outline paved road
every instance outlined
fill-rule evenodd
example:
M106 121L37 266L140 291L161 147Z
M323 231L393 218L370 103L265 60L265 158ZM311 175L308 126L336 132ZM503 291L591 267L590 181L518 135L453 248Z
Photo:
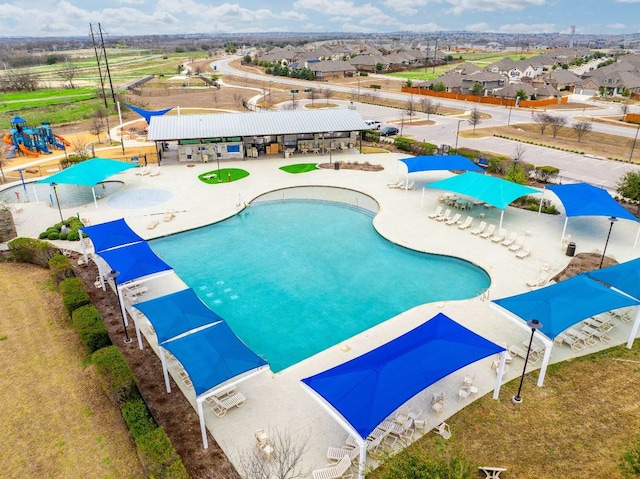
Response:
M506 155L513 155L518 144L512 141L490 137L475 139L457 135L457 130L464 131L473 128L465 118L430 115L430 119L435 121L435 125L408 126L397 125L401 118L401 110L360 103L355 103L356 109L364 119L378 120L384 123L392 122L396 126L402 126L403 134L439 145L444 144L494 152ZM560 169L563 181L583 181L612 190L623 175L629 171L640 171L640 166L621 162L616 162L525 144L524 160L533 164L553 166ZM482 122L481 128L531 122L531 110L482 105L480 109L490 114L491 118ZM584 110L555 110L554 114L565 115L572 123L577 118L588 116L611 116L620 114L620 106L591 100L585 101L587 97L575 95L570 100L584 103ZM245 77L267 83L271 81L303 87L313 82L264 75L233 69L229 63L237 58L232 57L213 62L215 69L221 73ZM606 124L594 123L593 130L633 138L637 129ZM476 106L463 101L439 100L440 105L469 110ZM395 99L408 100L411 95L400 93L379 92L380 96ZM337 91L351 93L353 88L325 84L324 87ZM426 114L418 113L417 118L427 118ZM298 105L304 104L306 100L297 100Z

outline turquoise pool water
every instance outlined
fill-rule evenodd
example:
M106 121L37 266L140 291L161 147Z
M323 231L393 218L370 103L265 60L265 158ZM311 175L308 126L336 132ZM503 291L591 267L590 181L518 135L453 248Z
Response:
M428 302L469 298L489 287L490 279L484 270L465 261L454 258L420 253L392 244L377 234L372 225L373 214L364 210L333 202L291 200L252 205L236 216L214 225L151 241L150 245L200 297L213 310L225 319L237 335L254 351L268 360L273 371L277 372L347 339L413 307Z

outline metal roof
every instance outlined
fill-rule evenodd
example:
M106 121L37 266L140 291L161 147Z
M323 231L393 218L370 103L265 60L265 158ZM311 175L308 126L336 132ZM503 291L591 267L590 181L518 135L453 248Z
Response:
M318 110L296 110L217 114L185 115L155 116L151 118L148 130L148 139L152 141L159 141L189 139L199 139L225 137L238 137L272 135L330 132L360 131L368 128L361 116L354 109L333 108Z

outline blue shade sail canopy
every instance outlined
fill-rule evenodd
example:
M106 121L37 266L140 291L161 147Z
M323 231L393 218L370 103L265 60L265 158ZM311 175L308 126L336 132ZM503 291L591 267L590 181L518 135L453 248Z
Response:
M138 165L112 160L100 158L89 159L61 171L37 182L47 184L53 183L82 185L92 187L108 178L131 168L136 168Z
M161 110L154 110L156 111L149 110L145 110L141 108L136 107L129 104L123 104L144 118L148 125L152 116L160 116L165 114L174 108L172 107L167 109Z
M495 300L493 302L522 319L525 322L537 318L543 325L540 331L552 340L568 328L592 316L611 310L640 304L640 302L613 290L591 279L581 273L569 279L546 287L522 294Z
M505 349L462 326L440 312L435 317L401 336L359 357L316 375L303 379L303 383L316 392L360 434L361 438L365 438L386 418L395 410L418 393L453 372L485 357L501 352Z
M432 183L424 186L451 191L478 199L484 202L492 205L500 209L505 209L511 202L520 197L527 195L541 193L537 189L522 185L498 178L473 172L468 172L459 175Z
M407 166L408 173L412 173L422 171L449 170L456 171L462 170L469 171L483 171L483 169L464 156L458 155L436 155L432 156L419 156L399 160Z
M10 121L11 124L13 125L25 123L28 121L18 115L15 115Z
M99 253L105 250L130 244L144 241L145 240L132 230L123 218L107 222L89 226L84 226L80 229L84 235L89 236L94 246L95 253Z
M640 300L640 258L638 258L627 262L618 264L605 268L586 273L587 277L597 280L626 293L632 297Z
M621 218L636 221L640 221L635 216L628 211L621 205L604 189L585 183L579 183L575 184L555 185L548 185L547 188L553 192L560 200L564 206L567 217L576 216L601 216Z
M173 269L153 252L146 242L141 242L118 248L103 251L99 254L108 264L111 269L119 272L119 276L115 277L116 284L121 284L149 275Z
M140 303L134 304L133 307L141 311L152 324L159 344L181 335L189 331L219 322L223 319L208 308L200 299L191 288Z
M217 386L235 377L266 365L266 361L251 351L233 332L225 322L219 322L207 328L179 338L166 342L162 346L175 356L185 369L193 385L197 397Z

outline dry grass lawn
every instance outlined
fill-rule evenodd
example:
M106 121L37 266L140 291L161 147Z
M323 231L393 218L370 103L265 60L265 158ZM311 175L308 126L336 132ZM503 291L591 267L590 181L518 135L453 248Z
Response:
M17 478L139 478L144 476L133 445L120 414L101 390L93 369L82 365L86 358L83 348L69 322L58 294L51 291L48 282L48 271L29 265L0 263L0 290L3 296L0 314L0 410L0 477Z
M474 135L471 130L461 131L460 135L469 138L478 138L488 136L498 135L522 141L529 141L535 144L559 148L571 151L584 153L610 159L628 161L633 143L633 138L607 134L592 131L585 134L582 139L578 141L574 129L569 126L560 129L555 139L552 134L551 128L547 128L544 135L540 135L540 127L535 123L499 127L483 128L477 127ZM640 162L640 152L637 148L634 152L634 163ZM525 161L527 160L525 153Z

